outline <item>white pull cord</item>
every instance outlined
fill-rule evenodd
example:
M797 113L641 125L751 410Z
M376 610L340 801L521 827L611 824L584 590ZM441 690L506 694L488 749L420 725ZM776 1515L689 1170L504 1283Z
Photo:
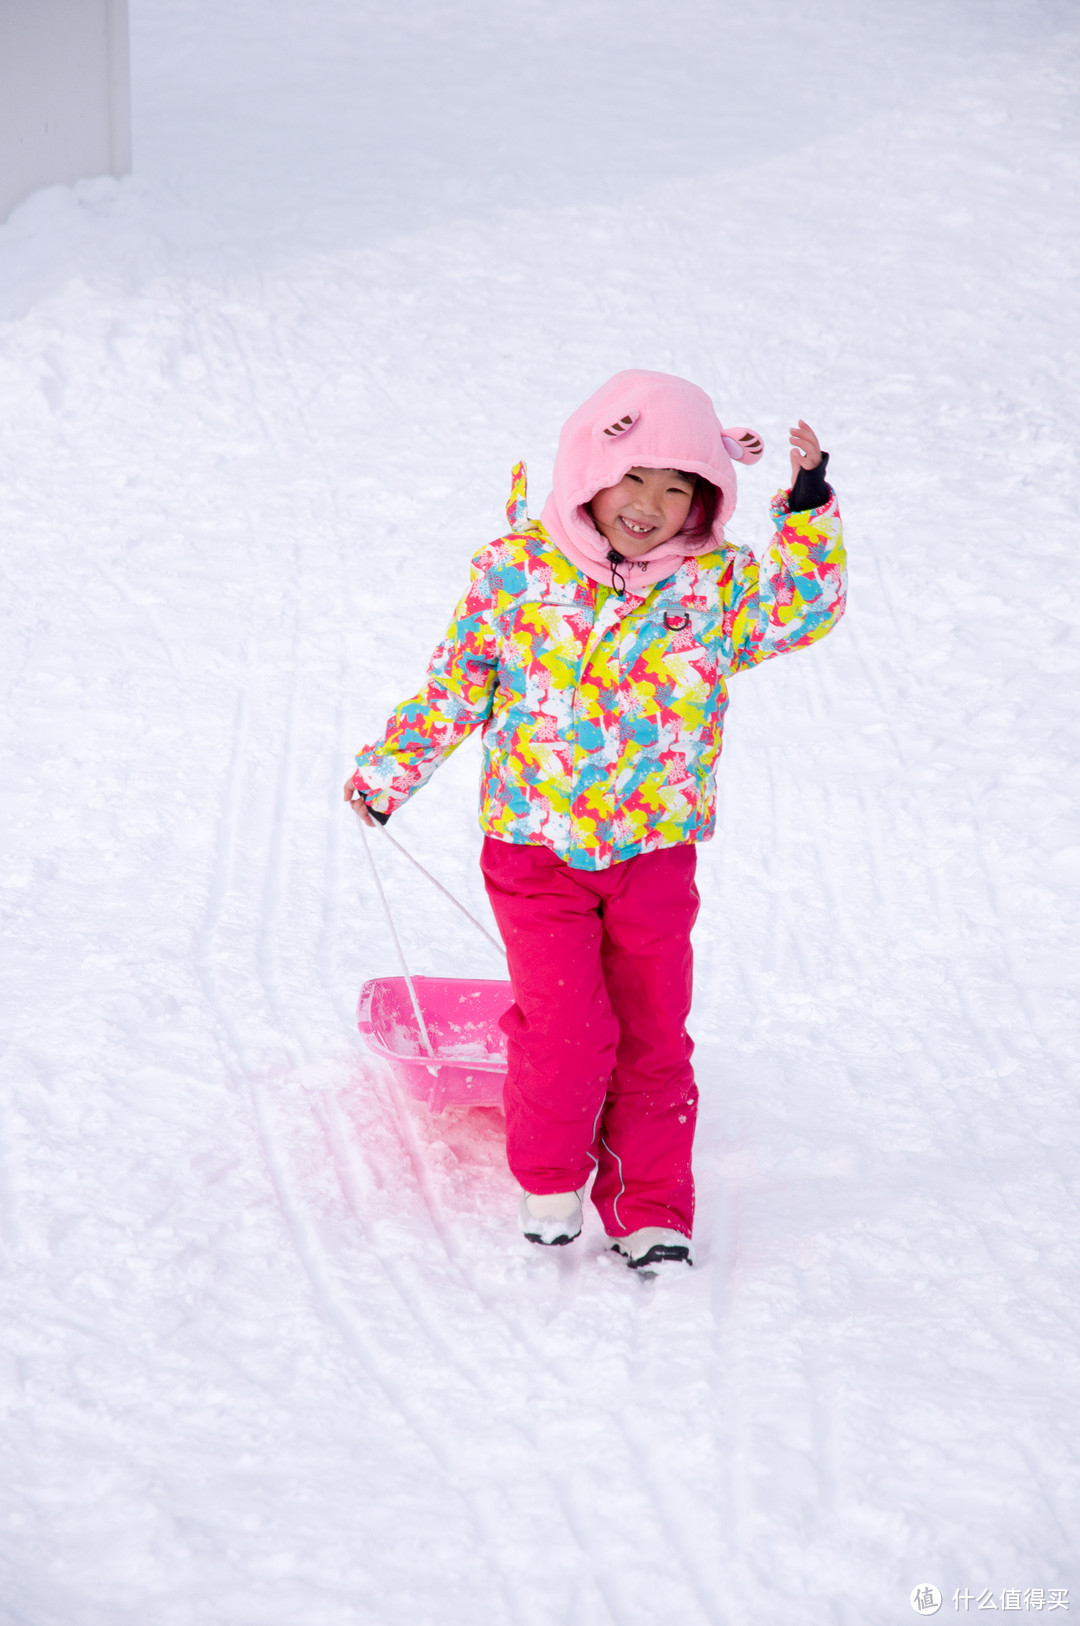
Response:
M389 842L443 894L483 935L489 943L505 957L505 948L448 889L417 860L383 827L382 831L383 839Z
M435 1064L435 1054L422 1013L412 978L409 972L402 947L372 853L364 821L357 817L364 843L365 852L386 920L393 939L399 962L410 997L417 1023L422 1048L431 1060L427 1070L434 1076L438 1074Z

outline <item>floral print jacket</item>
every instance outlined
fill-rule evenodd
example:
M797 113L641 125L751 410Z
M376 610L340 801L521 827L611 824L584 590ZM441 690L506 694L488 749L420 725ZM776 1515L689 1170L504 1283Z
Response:
M358 754L355 782L374 810L388 814L402 804L471 730L482 726L484 753L480 801L480 825L492 837L512 843L546 845L572 867L595 871L647 851L711 837L715 823L715 772L721 748L729 676L777 655L809 645L829 633L845 608L845 554L835 494L824 507L791 514L781 491L770 506L777 535L762 564L746 548L731 547L690 558L642 598L592 583L549 539L540 524L526 520L520 465L507 513L516 529L485 546L473 560L473 580L432 660L423 689L396 709L379 741Z

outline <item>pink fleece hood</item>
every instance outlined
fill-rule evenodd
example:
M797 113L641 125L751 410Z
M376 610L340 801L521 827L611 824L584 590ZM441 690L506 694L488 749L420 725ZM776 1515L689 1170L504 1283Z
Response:
M617 566L630 592L640 595L673 573L685 557L718 549L724 543L724 525L736 507L736 482L733 459L751 465L762 455L761 438L747 428L723 427L706 392L687 380L657 372L630 370L616 374L568 418L561 433L554 469L553 490L540 516L546 532L572 562L595 582L613 584L608 542L594 525L586 506L599 490L618 484L631 467L669 468L699 475L719 489L720 496L712 531L695 538L689 534L702 516L701 503L694 503L685 530L642 557Z

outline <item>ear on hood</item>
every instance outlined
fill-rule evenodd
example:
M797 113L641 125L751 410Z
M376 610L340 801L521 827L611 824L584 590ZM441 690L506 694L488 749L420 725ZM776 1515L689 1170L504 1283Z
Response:
M723 445L729 456L734 460L749 465L756 463L763 454L763 442L754 430L733 427L724 429L722 436Z

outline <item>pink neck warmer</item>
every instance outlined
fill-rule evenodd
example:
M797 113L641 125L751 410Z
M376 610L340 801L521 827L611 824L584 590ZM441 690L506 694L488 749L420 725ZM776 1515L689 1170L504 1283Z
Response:
M669 468L700 475L721 492L712 532L694 539L685 530L638 559L627 559L616 567L629 592L640 595L675 572L686 557L714 550L724 545L724 525L736 507L736 481L732 459L748 464L758 461L762 451L761 438L744 428L723 429L707 393L688 381L662 373L634 370L617 373L570 417L561 431L552 488L540 520L549 536L576 566L598 584L613 585L608 542L597 529L585 507L599 490L618 484L631 467ZM701 516L701 505L695 502L688 520L688 531Z

